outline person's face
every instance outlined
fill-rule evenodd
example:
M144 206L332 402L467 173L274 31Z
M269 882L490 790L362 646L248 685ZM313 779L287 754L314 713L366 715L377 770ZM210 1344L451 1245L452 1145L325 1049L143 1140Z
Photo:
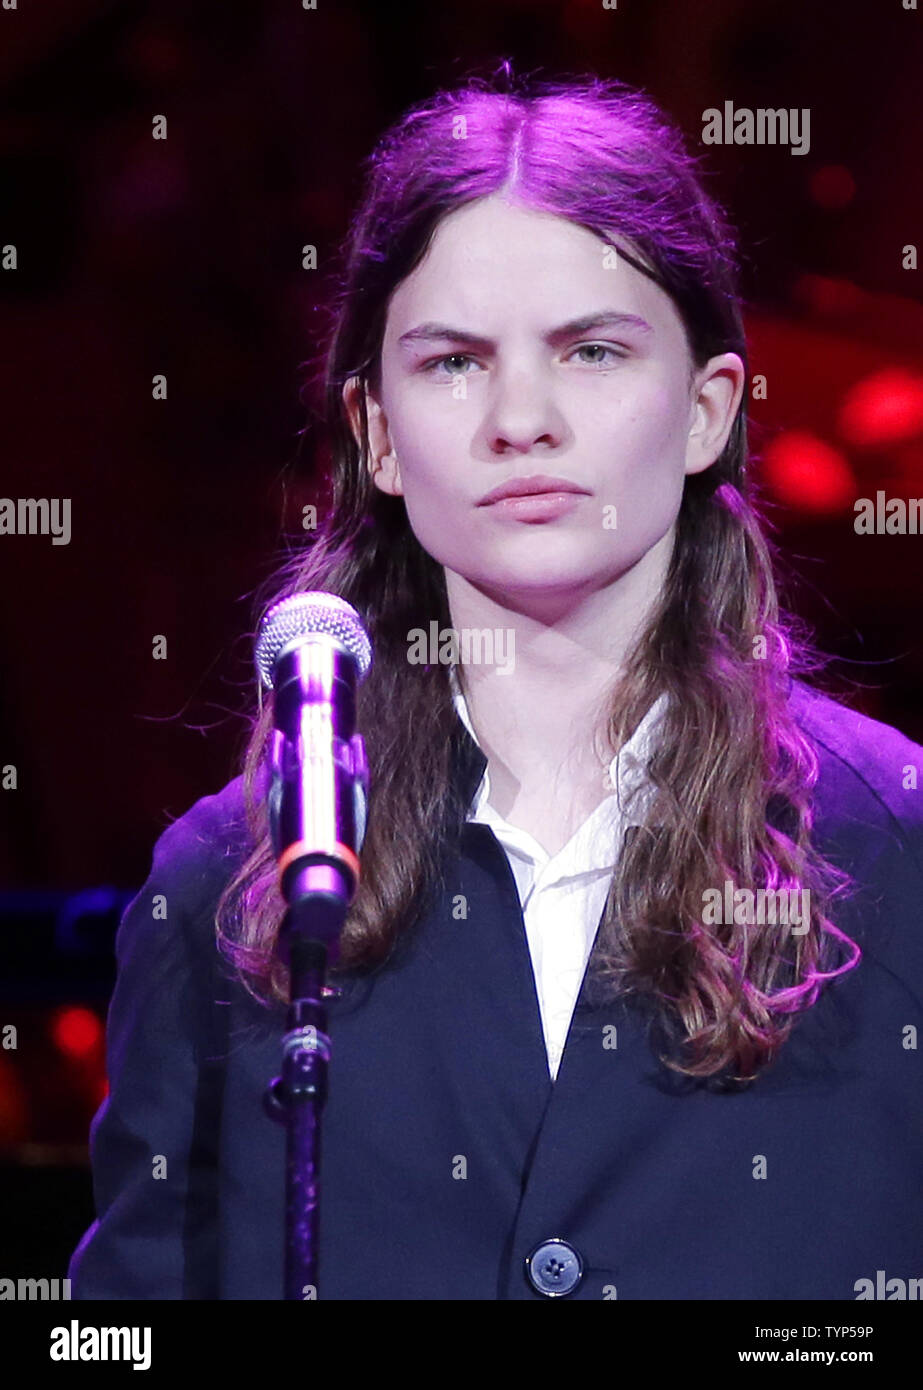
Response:
M458 210L443 219L423 260L390 296L382 348L380 393L368 397L371 464L375 484L388 494L403 496L410 524L422 547L449 571L518 608L543 599L575 597L615 581L657 546L668 560L686 474L702 471L718 458L730 430L743 387L744 367L735 353L715 358L694 375L682 321L670 297L594 235L566 219L509 204L496 194ZM565 509L545 516L479 502L500 483L540 474L568 480L585 490ZM355 378L343 390L355 434L359 438ZM627 316L617 322L565 328L566 324L603 315Z

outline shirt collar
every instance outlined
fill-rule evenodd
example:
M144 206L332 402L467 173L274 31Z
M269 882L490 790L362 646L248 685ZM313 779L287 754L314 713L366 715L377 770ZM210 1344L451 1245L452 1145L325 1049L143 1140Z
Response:
M610 761L608 769L609 782L620 813L627 802L629 793L646 782L647 764L668 703L667 693L663 692L653 703L629 740ZM481 756L476 762L483 765L483 771L468 812L468 820L480 820L490 795L490 785L485 756L474 731L466 701L453 666L449 672L456 713ZM633 804L632 810L647 804L652 788L647 787Z

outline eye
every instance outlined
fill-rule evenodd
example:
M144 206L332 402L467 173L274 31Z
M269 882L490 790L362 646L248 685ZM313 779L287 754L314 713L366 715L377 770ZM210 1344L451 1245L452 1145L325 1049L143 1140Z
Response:
M573 352L578 353L590 351L608 353L610 357L623 358L628 354L623 350L614 348L606 344L598 343L586 343L578 346ZM594 361L588 362L587 365L596 366L608 365L598 358Z
M429 372L435 372L437 368L446 363L473 362L473 358L466 354L456 353L439 358L433 360L424 364L422 370ZM450 376L460 374L466 375L470 373L464 371L459 367L452 367L449 372Z

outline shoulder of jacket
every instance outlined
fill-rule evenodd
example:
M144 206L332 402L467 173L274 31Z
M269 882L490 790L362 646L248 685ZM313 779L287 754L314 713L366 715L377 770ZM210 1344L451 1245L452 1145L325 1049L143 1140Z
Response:
M215 908L223 890L250 852L242 776L237 776L212 795L203 796L163 830L153 847L151 866L145 882L125 909L114 940L118 974L114 999L147 987L152 981L169 979L176 984L195 961L195 975L204 980L212 962L215 938Z
M254 846L248 829L242 775L237 775L216 792L200 798L163 830L154 846L150 879L158 881L169 879L175 891L179 891L187 908L214 897Z
M790 702L798 724L814 745L821 765L817 797L839 814L892 826L910 840L923 865L923 784L923 748L896 728L857 711L833 697L797 679L792 682Z

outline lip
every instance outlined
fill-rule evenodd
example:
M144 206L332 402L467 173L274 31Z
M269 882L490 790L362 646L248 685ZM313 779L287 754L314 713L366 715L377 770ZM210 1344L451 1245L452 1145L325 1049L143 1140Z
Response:
M545 492L516 496L508 496L490 504L488 508L495 517L510 519L517 522L537 523L550 521L571 511L578 506L582 494L573 492L558 491Z
M477 505L482 506L489 506L512 498L537 497L547 494L560 494L567 493L587 495L587 490L566 479L544 475L509 479L486 494Z

